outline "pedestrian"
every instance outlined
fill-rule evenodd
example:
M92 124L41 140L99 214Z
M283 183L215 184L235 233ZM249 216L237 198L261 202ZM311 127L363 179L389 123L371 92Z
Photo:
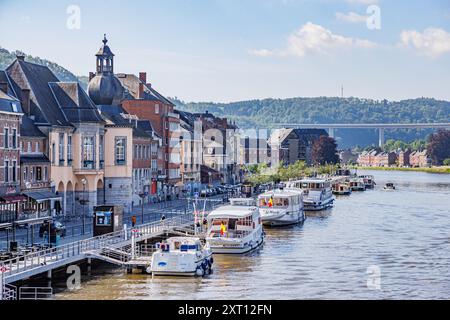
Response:
M165 215L163 214L161 218L161 222L165 221L166 219Z
M133 215L132 218L132 227L135 227L137 218L135 218L137 217Z

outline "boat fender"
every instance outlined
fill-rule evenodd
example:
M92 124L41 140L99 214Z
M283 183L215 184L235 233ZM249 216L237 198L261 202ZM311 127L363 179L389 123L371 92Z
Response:
M197 267L196 271L196 275L199 276L204 276L205 272L201 267Z
M210 260L209 259L211 266L214 262L214 261L213 257L211 257Z
M152 271L151 267L147 267L146 269L146 273L149 274L153 273L152 272Z

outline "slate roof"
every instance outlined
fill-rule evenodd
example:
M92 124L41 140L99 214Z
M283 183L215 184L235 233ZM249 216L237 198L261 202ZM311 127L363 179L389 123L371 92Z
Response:
M52 82L48 84L58 105L63 112L67 120L71 123L75 123L88 122L97 123L104 122L97 108L92 101L78 83L74 82L73 83L67 82Z
M125 89L125 99L139 99L139 87L140 83L144 83L144 100L150 100L159 101L168 105L175 106L173 103L162 95L151 86L147 84L142 82L136 75L130 74L116 74L117 77Z
M128 127L132 127L133 125L130 121L130 120L124 118L122 115L128 113L119 105L98 105L97 107L100 112L102 117L110 121L113 125L117 126Z
M21 155L20 157L20 161L22 164L26 164L45 163L50 163L50 162L49 158L45 155L41 154L36 154L38 155Z
M31 119L26 116L22 117L21 129L20 129L22 138L23 137L42 137L42 138L46 137L44 133L41 132Z
M0 112L18 113L19 114L23 113L22 110L20 102L14 97L7 94L0 90Z
M21 100L21 88L31 89L30 96L31 100L30 104L31 114L35 116L35 123L64 126L72 126L59 106L48 83L55 82L59 82L58 78L56 77L48 67L16 59L6 70L11 81L13 88L16 93L19 100Z

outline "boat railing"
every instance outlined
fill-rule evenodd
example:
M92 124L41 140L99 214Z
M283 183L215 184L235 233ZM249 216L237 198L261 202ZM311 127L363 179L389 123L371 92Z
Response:
M184 215L186 216L178 216L162 221L153 222L143 225L125 229L111 233L54 247L33 252L11 259L0 262L0 269L5 271L3 272L5 277L11 276L22 272L41 267L44 265L83 255L93 251L97 251L130 241L133 235L136 241L140 241L140 239L153 234L166 231L174 227L182 226L193 223L193 217Z

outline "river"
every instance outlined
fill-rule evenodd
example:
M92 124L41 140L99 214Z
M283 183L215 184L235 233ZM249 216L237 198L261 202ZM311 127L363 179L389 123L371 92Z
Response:
M55 299L450 299L450 175L443 175L412 172L380 171L359 173L373 174L378 184L374 191L354 192L350 197L338 197L333 209L319 214L310 215L303 225L284 229L266 229L265 245L257 252L244 256L215 256L214 273L206 278L154 278L139 274L127 275L123 270L108 268L83 280L82 289L75 291L64 290L56 293ZM382 185L391 180L399 187L396 191L382 191Z

